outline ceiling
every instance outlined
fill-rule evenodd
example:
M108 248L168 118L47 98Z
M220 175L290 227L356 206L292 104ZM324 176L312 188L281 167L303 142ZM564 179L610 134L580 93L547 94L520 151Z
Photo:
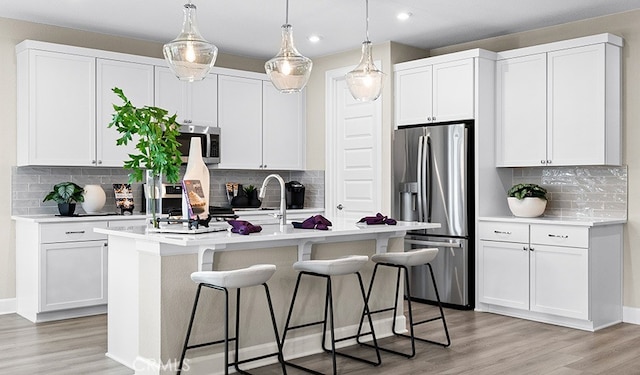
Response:
M533 29L640 8L640 0L373 0L369 0L369 38L374 44L389 40L425 49L429 49L506 34ZM189 0L1 0L0 17L10 18L159 42L169 42L178 35L182 24L182 6ZM201 33L223 53L266 59L274 56L279 47L281 26L285 19L285 0L192 0L198 9L198 22ZM289 23L293 25L295 43L301 53L312 58L358 48L365 37L365 0L290 0ZM410 12L413 16L401 23L396 17L398 12ZM322 38L320 42L314 44L305 39L312 34L319 34Z

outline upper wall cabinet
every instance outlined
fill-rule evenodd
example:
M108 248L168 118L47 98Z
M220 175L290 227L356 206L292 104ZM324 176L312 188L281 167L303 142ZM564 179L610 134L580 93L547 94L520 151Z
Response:
M17 87L18 117L17 138L18 144L17 165L76 166L98 166L121 167L132 147L116 146L116 140L119 136L116 130L108 127L113 111L113 104L123 104L112 91L113 86L121 88L135 106L153 105L153 65L132 61L119 61L118 57L127 57L121 54L105 54L106 59L92 52L95 50L39 42L25 41L17 46L18 83Z
M497 167L596 165L620 165L622 161L621 150L621 55L622 39L609 33L500 53L496 73Z
M474 58L470 57L464 58L458 53L445 56L418 60L394 65L395 85L395 120L396 126L470 119L474 119Z
M170 114L177 114L176 121L181 124L192 124L204 126L218 126L218 118L217 103L218 87L217 74L211 73L202 81L188 82L180 81L168 67L155 66L155 102L157 106L168 110Z

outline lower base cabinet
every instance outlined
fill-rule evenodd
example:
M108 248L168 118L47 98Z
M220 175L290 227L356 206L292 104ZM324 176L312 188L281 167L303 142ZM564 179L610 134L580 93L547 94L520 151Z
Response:
M478 310L492 312L593 331L622 321L622 224L591 226L534 224L490 221L480 221L479 226L479 241L477 262L478 280Z

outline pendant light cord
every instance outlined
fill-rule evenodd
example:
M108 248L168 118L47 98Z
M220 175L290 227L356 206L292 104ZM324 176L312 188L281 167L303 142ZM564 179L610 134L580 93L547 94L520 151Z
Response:
M366 7L365 5L366 13L366 18L365 16L366 23L365 21L366 27L366 34L365 32L366 38L366 42L369 42L369 11L368 0L365 0Z
M285 24L288 25L289 25L289 0L286 0L286 13Z

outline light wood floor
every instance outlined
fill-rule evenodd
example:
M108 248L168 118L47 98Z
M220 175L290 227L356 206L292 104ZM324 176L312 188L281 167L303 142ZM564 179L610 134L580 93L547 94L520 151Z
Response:
M621 324L593 333L490 314L446 309L445 313L453 343L448 349L417 342L417 357L411 360L382 352L383 365L375 367L339 357L338 369L341 374L532 374L568 375L577 374L640 374L640 325ZM106 357L106 315L39 324L34 324L14 314L0 316L0 374L25 375L43 374L52 375L91 374L132 374L131 370ZM330 374L331 364L329 355L319 354L295 362ZM414 303L416 319L423 319L435 312L435 307ZM272 365L252 370L256 374L280 374L280 366ZM417 327L420 334L436 334L437 322ZM379 341L383 344L391 344L399 348L407 348L408 341L389 338ZM370 355L369 349L353 349L356 354ZM297 370L288 367L288 374L302 374Z

